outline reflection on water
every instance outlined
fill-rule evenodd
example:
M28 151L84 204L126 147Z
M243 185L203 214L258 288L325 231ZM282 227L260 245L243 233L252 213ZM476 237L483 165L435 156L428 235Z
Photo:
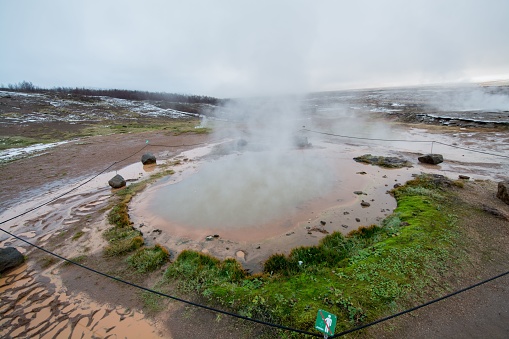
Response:
M327 163L306 151L292 150L285 153L256 152L225 156L215 161L204 164L197 173L178 183L164 186L155 192L148 205L151 212L165 219L198 228L242 228L266 223L280 215L291 215L300 204L324 194L330 187L330 172Z

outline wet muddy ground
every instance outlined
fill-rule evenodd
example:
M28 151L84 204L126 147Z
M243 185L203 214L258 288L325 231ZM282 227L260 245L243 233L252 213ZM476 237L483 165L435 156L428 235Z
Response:
M180 227L156 216L143 204L162 187L170 186L196 175L210 159L205 156L214 145L224 140L211 136L189 134L176 136L158 132L90 137L54 147L38 155L2 165L0 204L2 211L0 221L5 221L27 210L56 198L46 206L3 224L2 228L68 258L96 257L105 244L101 234L108 227L105 216L113 192L107 185L107 180L117 173L132 181L145 179L163 167L165 161L174 164L175 175L156 182L134 200L130 211L134 225L144 233L147 243L160 243L168 247L174 258L182 249L193 249L222 258L234 257L253 272L260 270L262 262L272 253L289 251L296 246L316 244L327 232L339 231L345 234L360 226L379 222L396 207L394 199L387 192L396 184L403 183L419 172L443 174L453 179L465 174L473 180L505 180L509 167L507 160L487 153L507 155L509 150L509 133L500 129L404 125L342 116L340 122L320 114L307 124L306 135L313 146L300 151L320 154L333 174L328 193L300 203L291 215L277 216L255 231L248 229ZM136 292L119 287L76 268L72 268L5 234L0 234L0 246L14 246L28 257L27 265L1 277L0 334L5 337L27 336L52 337L56 335L71 337L134 337L137 332L149 337L186 337L187 327L182 325L182 314L189 314L179 305L171 304L166 315L155 319L149 318L139 309L140 299ZM411 162L412 168L387 169L355 162L353 157L367 154L402 157ZM417 156L431 151L444 155L445 162L435 166L418 163ZM152 152L158 157L158 167L143 167L139 161L144 150ZM239 324L232 322L225 325L216 337L234 337ZM379 141L352 139L347 136L358 136L376 130L379 138L404 141ZM83 186L78 186L115 162L125 159ZM198 330L197 337L207 337L208 329L202 326ZM214 316L200 315L214 323ZM362 200L370 203L369 207L361 207ZM326 135L315 132L333 132L338 135ZM71 193L57 199L56 197L72 189ZM349 126L341 129L331 128L342 124ZM467 151L463 148L476 149L484 153ZM220 235L206 241L206 235ZM153 281L148 277L143 283L150 285Z

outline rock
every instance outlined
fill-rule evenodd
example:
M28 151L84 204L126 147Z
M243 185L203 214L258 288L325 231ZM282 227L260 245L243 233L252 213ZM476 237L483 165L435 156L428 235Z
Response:
M468 180L470 179L470 177L465 175L459 175L459 179Z
M362 220L359 218L355 218L356 221L359 222Z
M0 273L12 268L14 268L20 265L25 261L24 257L16 248L12 247L8 247L0 249Z
M418 157L419 162L436 165L443 162L443 156L440 154L429 154L425 155Z
M396 183L396 185L395 183L393 187L396 188L400 187L403 185L400 183Z
M498 187L497 198L498 198L507 204L509 204L509 181L502 181L498 183Z
M120 175L118 174L108 181L108 184L113 188L120 188L126 186L126 182L124 178Z
M208 236L204 239L207 241L211 241L215 238L211 235Z
M236 252L236 254L237 258L238 258L245 261L245 255L246 255L244 251L240 250Z
M362 172L357 172L356 174L364 175L368 174L364 171L360 171Z
M320 221L321 226L322 225L326 225L326 222L324 221Z
M492 215L502 219L509 220L509 217L503 212L495 208L487 206L488 205L483 205L482 207L484 212L488 213Z
M373 165L376 165L382 167L391 168L412 167L412 165L409 161L400 158L394 157L374 156L370 154L366 154L359 157L352 158L357 162L366 163Z
M369 207L370 205L370 203L368 202L362 201L361 204L362 207Z
M362 191L354 191L353 193L357 195L361 195L366 194Z
M143 165L147 165L156 163L156 157L151 153L146 153L142 155L141 161Z

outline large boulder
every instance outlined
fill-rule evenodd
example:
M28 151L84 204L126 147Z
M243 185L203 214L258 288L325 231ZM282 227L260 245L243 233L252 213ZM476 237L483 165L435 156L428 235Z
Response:
M498 187L497 198L498 198L507 204L509 204L509 181L502 181L498 183Z
M156 163L156 157L151 153L146 153L142 155L141 161L143 165L147 165Z
M118 174L108 181L108 184L113 188L120 188L126 186L126 182L124 178L120 175Z
M429 154L425 155L418 157L419 162L436 165L443 162L443 156L440 154Z
M6 247L8 248L1 248L0 251L0 273L12 268L14 268L20 265L24 262L25 259L23 255L15 248L11 247Z

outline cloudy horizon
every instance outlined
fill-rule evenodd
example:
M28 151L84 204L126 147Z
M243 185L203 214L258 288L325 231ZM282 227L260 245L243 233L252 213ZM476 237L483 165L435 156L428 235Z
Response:
M59 0L37 1L0 1L0 27L2 31L0 61L0 85L13 84L25 80L42 87L69 87L114 88L181 93L227 97L296 93L357 88L412 85L509 79L509 21L505 18L509 12L509 2L501 0L473 1L405 1L401 0L341 2L335 1L249 1L243 2L222 0L213 2L197 1L89 1L77 3Z

